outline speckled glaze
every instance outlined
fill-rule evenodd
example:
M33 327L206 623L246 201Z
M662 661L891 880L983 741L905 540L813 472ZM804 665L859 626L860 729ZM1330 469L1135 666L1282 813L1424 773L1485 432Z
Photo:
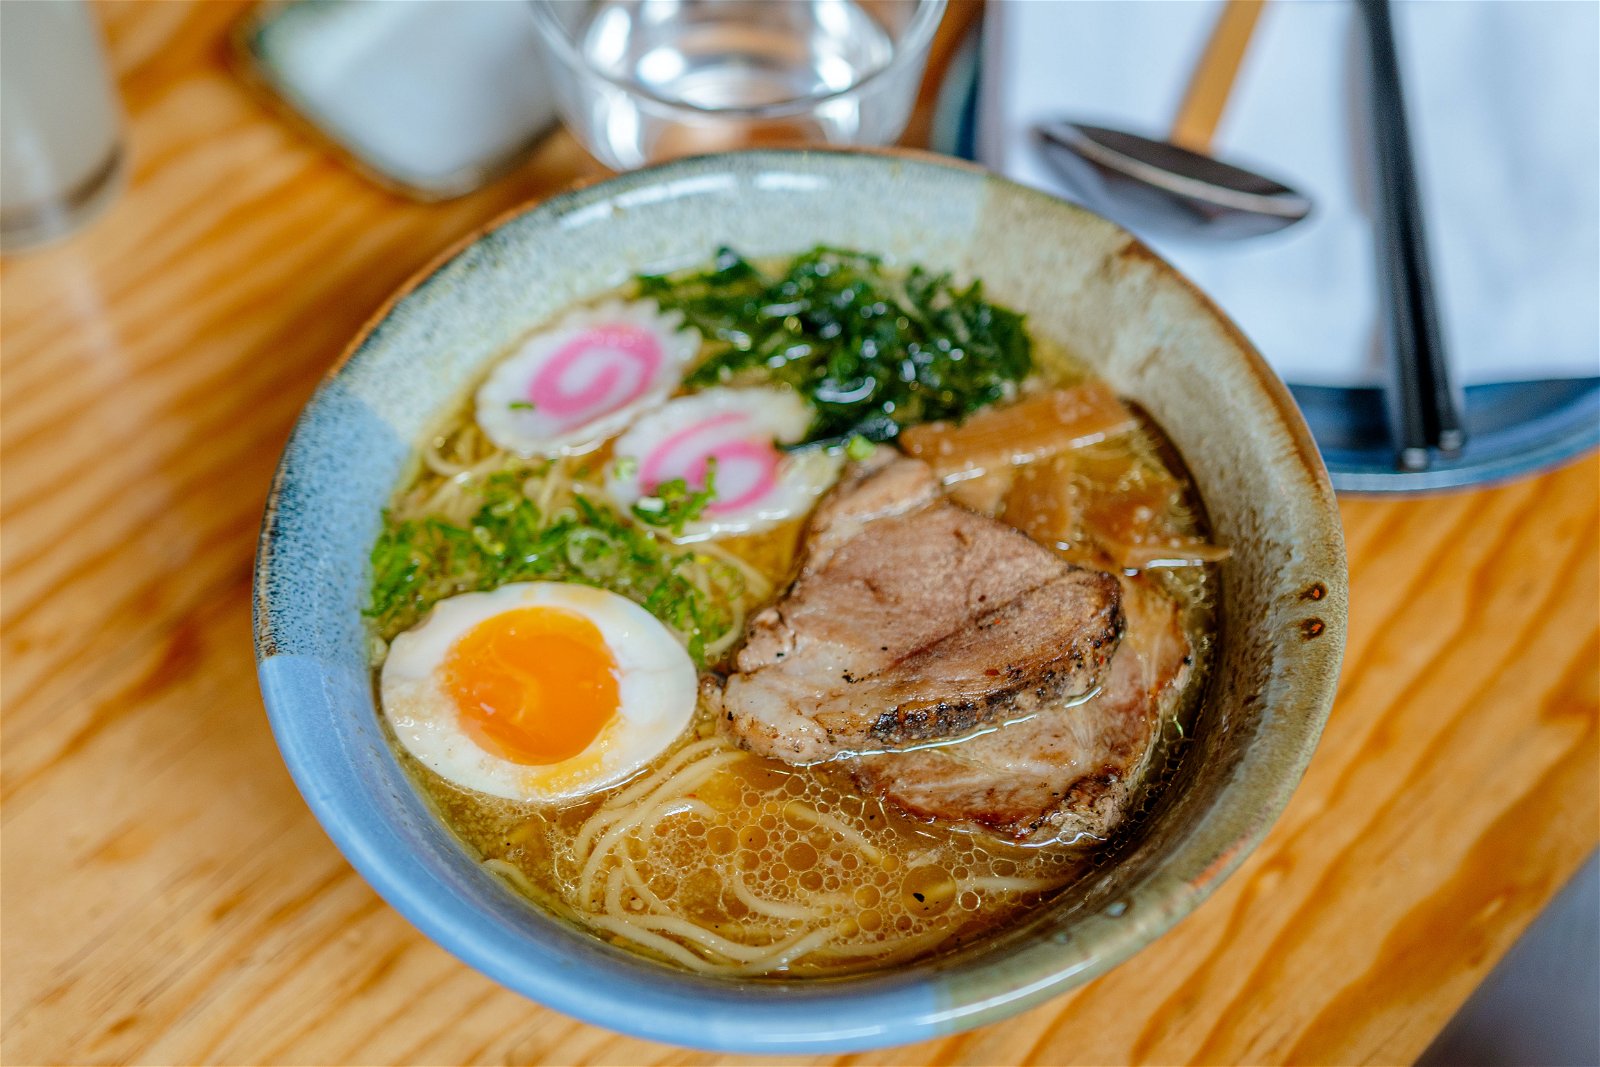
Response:
M686 160L616 178L508 216L425 271L382 310L311 399L287 447L267 504L255 575L256 651L265 704L287 766L325 829L365 879L426 934L482 973L549 1006L601 1025L684 1046L750 1052L825 1052L908 1042L995 1021L1109 970L1193 910L1263 837L1302 775L1333 700L1345 635L1346 573L1338 513L1317 450L1285 389L1233 325L1175 271L1112 223L969 166L903 153L760 151ZM1115 862L1099 869L1025 924L950 958L877 975L825 982L722 980L687 975L603 943L540 912L479 867L425 806L385 744L365 664L362 616L369 549L413 443L511 340L565 305L618 285L635 272L702 262L723 242L757 255L797 252L819 242L868 249L982 280L995 300L1027 312L1034 328L1061 339L1161 422L1195 475L1219 537L1235 550L1223 569L1223 638L1208 700L1177 776Z

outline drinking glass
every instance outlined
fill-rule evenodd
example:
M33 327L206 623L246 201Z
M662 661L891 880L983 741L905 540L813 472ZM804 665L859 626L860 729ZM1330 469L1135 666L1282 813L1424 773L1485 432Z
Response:
M797 143L880 145L893 141L905 128L945 0L532 0L551 85L565 123L597 159L618 170L682 155L754 145Z
M8 252L61 237L83 223L110 200L116 188L122 160L119 112L96 23L84 0L16 2L0 1L0 249Z

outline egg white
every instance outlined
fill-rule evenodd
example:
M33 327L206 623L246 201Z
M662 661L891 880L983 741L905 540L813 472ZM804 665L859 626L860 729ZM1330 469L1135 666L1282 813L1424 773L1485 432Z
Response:
M512 583L490 592L462 594L439 602L424 622L393 639L380 676L382 709L402 745L426 767L461 787L512 800L550 803L588 794L627 779L665 750L690 725L696 705L698 674L686 650L662 624L641 607L619 595L586 586L546 582ZM443 683L444 663L453 644L477 625L504 612L531 607L561 608L583 616L596 627L618 666L619 706L616 716L584 751L559 763L533 766L515 763L483 750L462 730L456 705Z
M683 327L683 315L678 312L661 312L653 301L608 301L591 308L573 310L550 327L530 335L513 354L494 367L476 393L476 421L491 441L510 452L524 457L578 455L592 451L627 426L639 413L657 407L679 386L685 368L698 352L701 338L697 330ZM563 348L586 331L611 324L636 327L654 336L661 346L662 359L643 391L631 400L573 426L553 425L551 416L528 406L530 384Z
M613 453L618 460L609 465L606 493L625 510L647 495L640 481L647 458L679 432L709 420L738 416L720 439L725 441L744 440L765 444L797 442L804 437L814 417L810 406L794 392L779 388L715 388L673 399L642 417L614 442ZM844 461L838 450L816 448L780 456L774 490L750 506L731 510L706 510L699 519L689 522L672 540L685 543L760 531L807 512L817 498L835 482ZM719 471L718 491L727 489L728 471Z

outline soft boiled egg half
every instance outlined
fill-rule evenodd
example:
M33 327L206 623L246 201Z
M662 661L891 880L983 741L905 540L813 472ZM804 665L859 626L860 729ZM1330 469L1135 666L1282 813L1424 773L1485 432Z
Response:
M658 405L677 388L686 364L699 352L699 331L682 327L681 312L664 313L651 301L608 301L592 308L579 309L526 339L515 353L497 365L476 393L476 420L487 437L502 448L523 457L577 455L594 450L645 410Z
M425 622L393 639L379 682L383 709L402 745L424 765L460 787L519 801L556 802L590 793L626 779L668 748L688 727L696 706L697 673L685 648L658 620L632 601L603 590L571 584L536 582L507 584L491 592L462 594L439 602Z
M713 470L712 495L694 521L687 522L673 539L682 543L758 531L805 513L837 477L844 457L821 448L787 453L777 446L801 441L812 423L813 411L796 393L778 388L716 388L674 399L640 419L616 441L605 490L622 508L648 508L659 486L680 479L696 492L706 487L708 469Z

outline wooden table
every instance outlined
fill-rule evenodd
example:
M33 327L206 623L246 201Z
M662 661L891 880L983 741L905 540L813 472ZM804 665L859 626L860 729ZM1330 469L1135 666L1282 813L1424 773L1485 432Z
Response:
M449 242L506 207L599 171L564 135L515 175L467 199L433 207L406 204L368 186L271 117L222 66L222 42L234 5L158 3L101 8L131 123L132 181L108 216L65 246L4 263L3 296L3 1042L3 1062L704 1062L713 1058L580 1025L496 986L431 944L377 898L325 839L279 763L256 689L248 625L250 564L267 482L293 419L327 365L388 292ZM1004 1024L942 1041L847 1059L892 1063L1397 1062L1413 1059L1596 843L1600 828L1597 770L1597 466L1593 457L1543 477L1488 491L1409 501L1345 500L1353 605L1343 691L1305 783L1265 844L1207 904L1152 947L1102 979Z

